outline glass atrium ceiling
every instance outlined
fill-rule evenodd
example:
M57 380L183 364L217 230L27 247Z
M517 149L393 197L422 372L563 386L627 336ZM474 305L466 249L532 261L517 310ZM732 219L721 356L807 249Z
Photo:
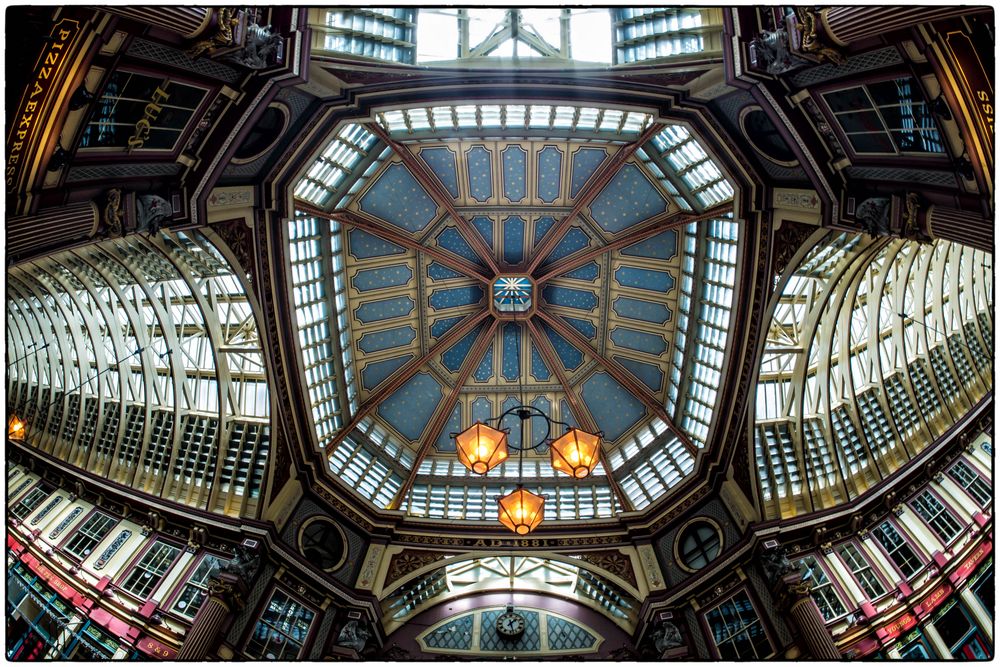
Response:
M503 464L481 479L458 464L450 434L517 404L523 384L525 401L561 421L605 432L605 457L592 478L579 482L556 477L545 450L525 456L525 485L552 498L545 521L608 518L620 511L646 508L693 472L697 452L708 443L725 356L741 234L731 215L734 188L688 127L637 108L485 102L376 109L369 118L342 122L303 170L294 188L297 214L288 224L290 295L295 306L304 381L310 396L317 448L326 454L332 476L379 508L401 509L419 518L494 521L497 498L517 484L517 465ZM525 276L536 288L531 308L515 320L489 307L491 284L497 276Z
M831 507L859 496L934 442L973 408L992 388L992 257L978 250L942 241L924 245L900 240L874 241L864 235L832 234L812 250L785 285L768 330L757 387L755 441L761 500L769 518L787 517Z

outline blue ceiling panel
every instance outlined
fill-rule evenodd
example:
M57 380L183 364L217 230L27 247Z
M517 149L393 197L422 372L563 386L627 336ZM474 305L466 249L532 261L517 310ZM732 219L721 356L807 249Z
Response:
M527 443L529 446L542 441L546 436L546 424L544 419L536 417L531 419L531 431L532 443ZM532 406L538 409L544 414L552 416L552 403L544 396L539 396L531 402ZM563 429L558 425L553 425L550 437L558 437L563 434ZM547 443L538 447L535 451L543 455L548 453L549 448Z
M563 274L561 277L593 282L599 276L600 270L599 265L595 262L591 262L571 271Z
M551 373L540 354L535 345L531 344L531 374L536 380L544 382L548 381L551 377Z
M369 363L365 365L361 372L362 387L366 390L370 391L374 389L385 380L414 357L413 353L406 355Z
M482 146L475 146L466 152L470 196L478 202L487 202L493 195L492 166L492 153Z
M429 278L435 281L439 281L466 277L463 274L452 269L444 266L436 262L431 262L428 266L427 271Z
M521 339L521 329L519 324L513 323L504 324L502 335L503 351L501 373L504 378L509 381L517 381L519 377Z
M634 330L624 327L615 327L611 332L610 337L613 343L620 347L657 356L663 355L667 348L667 343L663 336Z
M583 335L589 339L594 339L597 334L597 328L591 321L572 317L561 316L563 320Z
M409 232L418 232L426 228L434 218L437 208L434 201L406 168L400 164L392 164L379 176L375 183L364 195L360 201L361 210Z
M444 289L437 289L432 291L429 300L429 304L433 310L442 310L455 307L476 304L482 300L485 291L478 285L467 286Z
M491 343L479 365L472 375L477 382L488 382L494 375L493 365L494 359L494 345Z
M468 222L475 228L486 243L489 248L493 249L493 220L485 216L475 216Z
M499 429L510 429L508 436L508 441L513 447L518 448L521 446L521 419L515 414L510 414L500 421ZM517 397L509 396L501 403L501 413L520 405L520 401Z
M582 229L574 226L569 229L543 263L543 266L547 265L559 260L587 247L588 247L590 239Z
M415 302L407 296L400 296L382 300L365 302L355 310L355 317L363 323L367 324L373 322L391 319L406 316L415 309Z
M612 442L616 441L642 418L646 412L645 406L620 384L606 373L600 372L594 374L583 383L581 394L583 400L598 426L604 433L606 439Z
M351 229L348 234L349 238L350 254L358 260L391 255L404 254L407 249L360 229Z
M405 264L394 265L358 271L352 279L353 287L360 292L365 292L404 285L408 283L413 277L413 273L409 266Z
M607 156L607 150L602 148L582 148L574 152L572 162L571 189L571 197L575 198L587 181L597 170L599 166Z
M582 364L584 358L582 352L555 331L546 323L542 323L542 327L556 353L566 370L574 370Z
M365 333L358 342L358 347L367 354L371 354L396 347L408 346L416 337L416 330L410 326L403 326L385 330Z
M436 451L444 453L452 453L456 451L455 439L450 434L461 432L462 428L461 417L462 408L461 403L456 403L448 420L442 430L435 445Z
M612 307L615 313L621 317L658 324L662 324L670 320L672 313L670 309L664 304L636 299L621 296L613 300Z
M509 264L517 264L523 261L524 252L525 223L524 219L518 216L510 216L502 221L503 237L503 261Z
M402 435L412 441L417 440L432 417L435 409L443 397L442 385L428 373L416 374L378 406L379 415Z
M647 291L666 293L673 289L675 282L674 278L669 272L623 266L615 270L615 280L624 287L630 287Z
M547 146L538 152L537 163L537 196L542 202L552 204L559 196L561 188L561 175L563 155L562 151L552 146Z
M568 424L569 426L579 428L579 425L568 402L564 400L560 400L560 420Z
M483 325L479 325L467 334L442 354L442 364L449 370L453 372L458 372L473 346L481 330Z
M437 339L444 335L448 331L459 322L465 319L466 316L458 316L441 318L434 321L430 328L430 334L432 338Z
M635 164L625 164L594 200L590 207L591 215L601 228L610 233L617 233L653 216L667 211L668 203L657 188L647 179Z
M480 259L477 254L472 248L466 240L455 227L447 227L437 235L436 239L439 246L475 264L480 264Z
M627 246L620 251L624 255L652 258L655 259L668 260L676 255L677 239L677 234L675 230L667 230L657 235L644 240L632 245Z
M664 374L658 366L618 355L614 355L613 359L654 392L659 392L662 386Z
M459 195L458 178L455 153L449 149L442 147L426 148L420 151L420 155L452 196L457 199Z
M555 219L550 216L543 216L536 219L534 225L533 246L537 246L548 231L555 223Z
M502 174L504 195L510 202L518 202L526 198L526 172L527 154L520 146L509 146L501 152L502 165L503 169Z
M542 290L543 299L549 304L559 306L577 309L589 312L597 308L598 303L598 299L597 295L590 291L582 290L550 285L546 285Z
M493 404L490 399L483 397L477 397L472 403L472 421L485 423L490 417L497 416L492 414L493 410Z

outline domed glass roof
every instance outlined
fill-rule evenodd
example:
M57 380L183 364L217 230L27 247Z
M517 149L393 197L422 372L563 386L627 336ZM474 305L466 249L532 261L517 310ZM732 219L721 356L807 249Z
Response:
M495 499L513 487L518 474L516 463L503 464L481 479L458 464L452 434L524 401L563 423L604 432L605 455L592 478L579 483L555 477L544 446L525 457L525 485L554 499L547 520L611 517L616 511L645 508L694 469L695 456L706 443L725 353L740 234L731 217L732 187L686 125L658 122L652 113L614 108L504 104L446 105L376 111L371 118L341 123L295 185L297 217L289 222L290 270L305 380L309 389L318 448L327 454L331 473L380 508L401 509L415 517L484 520L495 519ZM533 442L545 436L544 420L531 421Z

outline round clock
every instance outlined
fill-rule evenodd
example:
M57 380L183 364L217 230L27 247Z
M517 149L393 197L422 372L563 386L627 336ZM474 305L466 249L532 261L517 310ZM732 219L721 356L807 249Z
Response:
M525 618L520 614L514 611L512 606L508 606L506 612L498 617L496 623L496 631L501 637L509 639L514 639L521 636L524 632L525 628Z

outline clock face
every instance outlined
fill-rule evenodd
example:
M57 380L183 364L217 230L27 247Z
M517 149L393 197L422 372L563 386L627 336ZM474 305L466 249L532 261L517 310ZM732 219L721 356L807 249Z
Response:
M523 616L515 612L510 611L501 615L496 622L496 629L499 635L510 638L518 637L525 631L525 620Z

